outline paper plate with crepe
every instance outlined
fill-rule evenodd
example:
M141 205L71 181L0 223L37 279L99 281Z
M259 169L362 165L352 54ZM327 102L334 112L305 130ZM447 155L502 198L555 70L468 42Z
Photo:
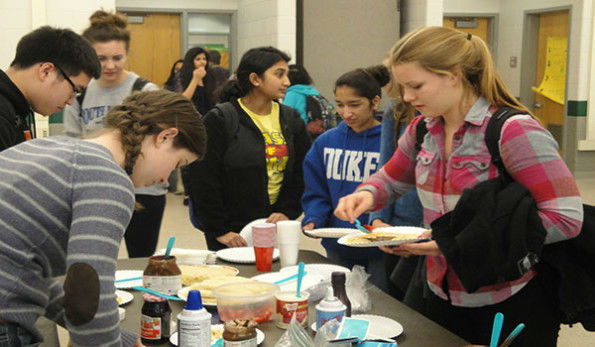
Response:
M181 272L181 279L182 285L187 286L212 278L218 277L231 276L235 276L240 272L237 268L229 266L221 265L188 265L182 264L178 266Z
M253 247L236 247L234 248L230 248L222 249L216 252L218 258L225 261L233 263L250 264L254 264L256 261ZM276 247L273 252L273 261L278 260L280 255L279 251Z
M344 236L338 239L337 243L352 247L372 247L397 245L402 243L426 241L430 239L420 239L419 236L428 229L417 227L410 227L403 226L399 227L390 227L376 228L373 232L366 234L362 233Z
M224 324L218 324L216 325L211 325L211 344L214 344L217 340L221 339L224 329ZM169 341L173 345L178 347L178 333L177 331L171 334ZM264 341L265 335L260 329L256 328L257 337L257 344L260 344Z
M347 235L354 234L362 234L359 230L352 228L317 228L319 229L305 230L304 229L304 233L310 236L324 238L340 238Z
M232 275L234 276L223 276L206 279L200 282L193 283L192 285L182 288L178 291L177 296L182 299L186 301L189 290L199 290L201 293L202 301L205 306L216 306L216 299L211 291L216 287L224 284L231 283L239 282L252 281L249 279L244 277L238 276Z
M133 295L130 293L125 291L119 290L115 290L116 298L118 305L124 305L132 301L133 299Z

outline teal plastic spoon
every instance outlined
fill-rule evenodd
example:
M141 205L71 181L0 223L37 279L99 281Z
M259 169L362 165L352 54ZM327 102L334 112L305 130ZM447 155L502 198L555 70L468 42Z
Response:
M175 240L175 236L171 236L168 241L167 248L166 246L165 258L169 258L171 250L172 250Z
M301 296L300 296L302 280L304 275L305 270L304 272L305 265L303 262L299 262L298 265L297 284L297 290L296 295L299 299Z
M357 229L364 233L370 233L370 231L365 228L357 218L355 218L354 221L354 223Z

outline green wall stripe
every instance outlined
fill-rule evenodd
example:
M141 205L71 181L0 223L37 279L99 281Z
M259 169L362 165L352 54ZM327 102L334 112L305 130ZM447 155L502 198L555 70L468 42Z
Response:
M570 100L568 101L567 114L568 116L579 117L586 117L587 111L587 101L578 101Z

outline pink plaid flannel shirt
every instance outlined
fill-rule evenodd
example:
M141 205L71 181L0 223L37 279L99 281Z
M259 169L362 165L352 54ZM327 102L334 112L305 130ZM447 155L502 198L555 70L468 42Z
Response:
M420 153L415 152L416 124L424 118L415 117L400 140L397 150L389 162L358 189L372 191L376 204L372 210L378 210L416 186L424 209L424 222L428 227L432 221L454 208L464 189L472 187L481 182L498 176L498 171L491 161L491 157L484 140L484 135L490 118L497 108L489 105L486 99L480 97L467 114L463 125L454 133L451 156L444 160L445 135L443 119L439 117L427 119L427 132ZM538 213L547 232L546 243L552 243L577 236L582 225L582 202L578 188L569 170L559 155L557 144L549 132L545 131L536 120L527 115L516 115L507 120L503 126L499 146L502 159L507 170L515 180L529 189L537 204ZM443 256L428 256L426 270L429 287L435 294L444 299L449 298L454 306L474 307L500 303L515 294L536 274L533 269L515 281L482 287L475 293L467 293L457 276ZM448 298L443 289L444 279L448 284Z

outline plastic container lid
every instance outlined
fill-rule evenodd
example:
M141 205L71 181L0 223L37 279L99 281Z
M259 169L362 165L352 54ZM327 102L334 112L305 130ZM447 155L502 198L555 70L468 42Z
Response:
M190 290L188 294L187 301L186 305L184 306L184 310L199 310L203 309L203 307L201 295L200 291L196 290Z

